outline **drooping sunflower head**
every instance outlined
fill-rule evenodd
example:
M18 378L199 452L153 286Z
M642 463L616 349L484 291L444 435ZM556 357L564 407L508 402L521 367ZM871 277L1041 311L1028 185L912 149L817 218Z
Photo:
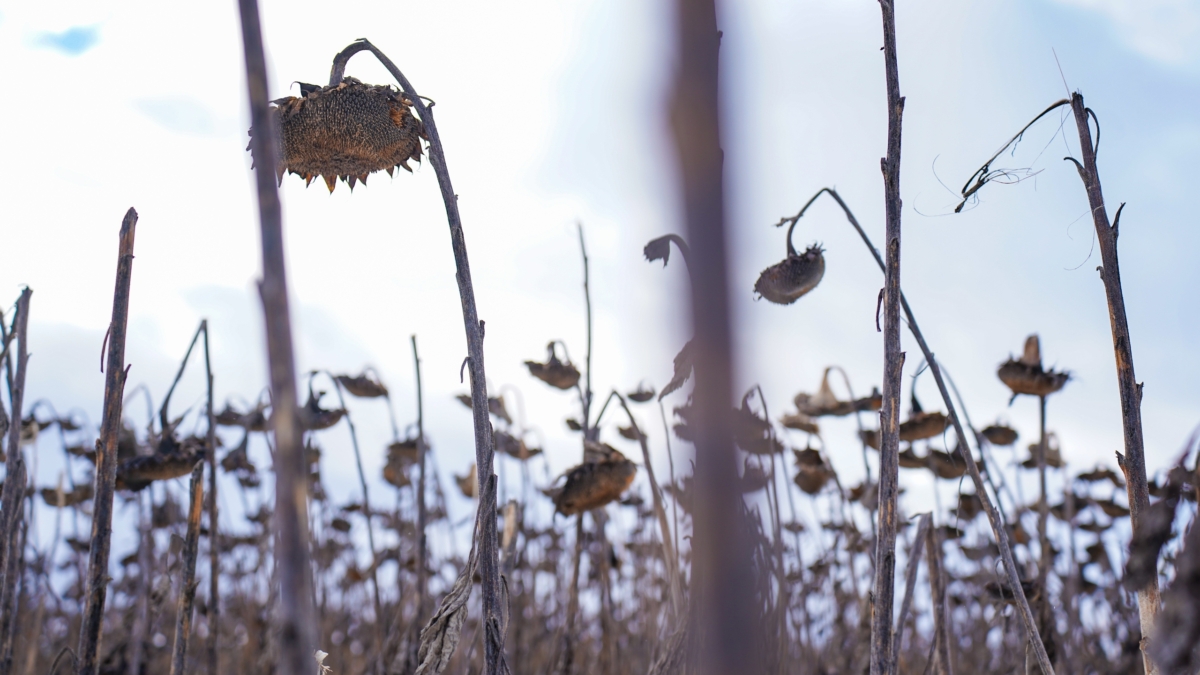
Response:
M411 172L408 160L421 160L422 152L421 140L426 138L423 124L413 113L413 103L393 87L366 84L348 76L337 85L310 89L302 96L277 99L272 110L280 131L277 172L281 179L285 172L301 176L309 183L321 176L332 193L339 178L353 187L372 173L386 169L390 176L397 166Z

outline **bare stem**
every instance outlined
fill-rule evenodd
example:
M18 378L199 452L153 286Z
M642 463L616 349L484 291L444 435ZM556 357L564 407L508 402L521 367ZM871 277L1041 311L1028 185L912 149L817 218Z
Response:
M1136 535L1142 526L1143 512L1150 507L1145 461L1140 408L1142 385L1136 381L1130 336L1120 275L1117 246L1120 208L1111 226L1106 212L1088 118L1091 111L1085 107L1082 94L1076 91L1071 98L1071 106L1077 125L1083 162L1079 172L1087 193L1101 254L1102 266L1098 269L1105 288L1114 348L1122 415L1125 454L1121 465L1125 474L1132 527ZM1138 591L1138 599L1144 669L1148 675L1155 675L1158 671L1147 646L1160 607L1158 581L1156 575L1146 587Z
M881 0L888 113L887 155L881 161L885 191L886 233L885 253L886 257L883 309L884 345L883 401L880 422L881 433L878 512L878 532L875 545L874 594L874 613L872 621L870 675L892 675L897 667L893 659L893 625L895 546L897 525L899 431L901 382L905 355L900 350L900 289L901 203L900 192L901 133L904 100L899 89L894 7L891 0Z
M24 556L21 532L24 518L23 505L27 480L27 471L20 446L20 436L23 414L22 410L28 358L28 319L32 290L25 287L18 300L14 334L17 342L16 373L10 388L11 414L6 463L6 478L0 510L0 570L4 577L0 589L0 673L8 674L11 670L13 638L18 630L16 615L18 596L17 585Z
M906 590L896 622L892 661L898 665L905 621L911 608L919 566L925 544L926 532L930 529L932 518L927 512L920 517L917 531L909 550L906 573Z
M170 675L184 675L192 622L193 608L196 590L195 573L198 551L199 530L203 508L203 490L204 462L198 462L192 472L190 486L190 505L188 515L186 536L183 549L183 567L176 624Z
M694 500L693 575L697 611L691 613L694 664L701 673L762 672L764 656L754 645L765 629L753 599L757 584L751 558L750 529L743 526L745 511L737 481L736 451L733 443L732 410L733 373L719 107L719 43L715 3L711 0L678 0L675 4L677 38L676 71L670 103L670 121L681 177L681 198L691 256L691 308L694 332L695 386L693 396L696 424L696 491L705 498Z
M927 559L932 598L932 605L934 620L934 660L936 664L934 671L935 675L953 675L953 669L950 649L951 633L946 592L946 582L942 557L942 541L938 530L931 528L926 531L927 541Z
M624 398L616 393L621 406L625 411L631 427L639 442L642 451L644 464L651 487L654 507L661 531L663 554L667 572L673 615L677 618L682 610L678 562L672 540L672 529L668 523L660 487L656 479L650 457L646 435L641 431Z
M108 565L111 541L112 511L117 465L118 437L121 426L123 392L127 374L124 358L137 212L131 207L123 219L119 240L119 249L112 317L109 329L104 406L100 438L97 444L91 542L87 575L86 600L77 653L77 674L82 675L95 675L97 671L97 657L108 582Z
M207 650L208 675L218 675L218 659L220 603L219 586L220 572L217 477L216 440L216 427L213 396L213 379L207 320L203 321L206 381L207 423L206 441L208 450L209 480L208 503L209 529L209 559L210 567L209 590L209 601L206 619L209 630Z
M352 43L335 57L331 72L330 83L340 83L350 57L362 50L369 50L391 74L411 101L424 125L429 143L429 157L437 177L447 216L454 256L468 350L468 371L470 375L478 477L478 494L486 495L484 488L494 474L493 467L494 447L488 409L483 347L484 325L478 316L462 224L442 145L430 106L426 105L413 86L391 60L366 39ZM485 675L498 675L505 670L500 624L503 612L501 603L495 503L494 498L478 512L482 522L479 531L479 572L482 582L484 621L486 626L485 639Z
M1004 518L987 492L985 482L971 452L963 451L963 458L989 520L1005 571L1007 586L1011 589L1026 631L1027 640L1031 644L1044 675L1050 675L1054 672L1047 655L1033 614L1022 586L1009 541ZM924 337L906 298L901 291L900 300L906 322L923 355L937 386L960 448L969 449L967 438L940 366ZM850 224L855 228L882 271L887 269L883 259L847 205L837 192L830 188L824 188L815 195L828 194L838 203ZM781 220L780 225L803 216L803 210L797 215Z
M428 567L427 536L426 473L426 455L427 449L424 435L423 416L423 391L421 373L421 363L417 347L417 339L415 334L410 337L412 348L416 376L418 465L419 472L417 490L418 521L417 526L417 593L418 597L416 621L418 625L424 621L427 599Z
M281 209L276 180L277 123L268 106L268 82L257 0L239 0L252 128L256 129L252 142L259 213L263 271L259 289L263 304L272 400L272 420L275 438L275 505L274 522L277 533L277 561L279 580L279 610L277 614L279 634L279 670L284 675L298 675L312 671L312 657L316 644L317 622L314 610L309 545L307 492L308 482L298 411L294 354L288 300Z

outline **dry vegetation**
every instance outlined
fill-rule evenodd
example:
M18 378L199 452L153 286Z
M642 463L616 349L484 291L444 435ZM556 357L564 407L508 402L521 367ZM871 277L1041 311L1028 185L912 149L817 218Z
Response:
M1159 673L1195 673L1200 667L1200 528L1192 527L1200 485L1200 443L1190 438L1176 464L1146 476L1139 419L1131 437L1130 399L1122 388L1126 436L1117 467L1073 468L1047 421L1046 401L1070 384L1070 373L1044 368L1038 335L1029 336L1019 357L955 367L993 372L1013 393L1012 405L1040 405L1041 427L1017 430L999 421L978 428L949 388L899 288L899 211L887 251L879 253L836 191L823 190L788 219L786 259L765 269L752 290L773 304L792 305L819 286L826 264L819 244L798 252L791 239L806 209L823 193L837 201L895 290L880 294L882 325L898 341L901 311L925 358L902 397L898 370L862 388L836 365L786 406L754 387L714 418L703 413L714 342L698 316L696 338L635 388L593 390L589 265L581 226L588 345L575 345L580 364L557 339L519 387L552 387L578 404L567 421L512 414L515 387L488 393L464 240L432 111L385 55L363 40L336 56L329 86L310 85L268 109L256 7L242 0L254 128L280 127L278 144L252 139L259 177L264 242L271 242L271 195L285 172L354 186L372 173L429 157L447 203L468 341L471 390L452 401L424 401L416 337L412 341L418 409L410 417L393 409L389 387L376 372L293 374L289 334L268 330L273 387L215 407L210 390L222 368L209 362L207 322L200 326L174 380L143 427L132 426L122 406L150 391L124 387L124 335L136 214L131 209L122 230L103 419L98 426L45 400L23 401L30 291L0 320L8 406L0 406L6 466L0 534L0 674L285 673L688 673L714 670L699 660L724 607L743 607L743 624L730 627L759 660L746 673L1017 673L1136 673L1153 663ZM424 404L470 408L478 446L475 464L447 476L424 429ZM360 480L350 502L331 499L322 480L323 445L348 432ZM727 432L732 470L715 477L737 499L721 531L704 509L714 500L703 441ZM354 419L365 407L384 405L392 418L384 465L364 466ZM719 576L710 538L734 531L745 567L733 602L702 581ZM1105 280L1113 319L1118 371L1134 380L1116 269L1114 224ZM208 383L207 406L172 417L171 392L202 351ZM910 477L925 474L936 482L932 514L903 514L894 501ZM369 86L343 74L350 55L372 51L402 87ZM1103 206L1082 96L1069 101L1086 151L1077 164L1091 197ZM668 264L673 246L689 269L710 252L671 234L647 244L644 258ZM264 243L264 302L268 324L288 328L285 296L272 294L274 248ZM536 447L533 421L566 424L579 440L574 449ZM44 453L62 453L66 468L56 485L33 484L30 469ZM846 485L829 459L861 454L866 480ZM476 501L474 525L451 520L446 488ZM572 453L576 466L547 483L547 452ZM919 403L915 383L923 371L936 381L941 401ZM854 417L858 437L822 434L828 419ZM962 191L966 201L998 173L988 162ZM898 163L884 163L889 200L898 197ZM895 67L894 23L884 3L889 65ZM369 493L369 474L381 475L389 493ZM892 121L898 160L901 99ZM655 475L652 457L667 458L667 475ZM1004 410L975 411L988 420L1003 420ZM300 500L275 487L296 484ZM520 478L498 487L495 473Z

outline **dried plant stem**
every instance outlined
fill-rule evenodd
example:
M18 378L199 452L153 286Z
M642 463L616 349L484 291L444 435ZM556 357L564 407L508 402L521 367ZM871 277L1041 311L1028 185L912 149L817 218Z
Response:
M206 378L206 414L207 420L206 443L208 451L207 457L209 470L209 488L207 498L209 522L209 600L206 619L208 628L207 659L207 675L219 675L219 660L220 597L219 593L220 561L218 510L216 440L216 429L213 394L214 379L213 378L207 320L202 321L204 336L204 347Z
M892 658L895 552L897 525L899 429L901 385L904 357L900 349L900 289L901 203L900 192L901 132L904 101L899 89L894 7L891 0L880 0L883 20L885 69L887 90L888 120L887 155L881 161L885 190L886 234L885 251L886 259L883 304L884 357L883 398L880 422L881 433L878 511L878 529L875 546L874 593L874 613L872 621L870 675L892 675L897 667Z
M428 561L427 540L426 469L426 455L427 449L424 435L423 414L423 392L421 372L421 362L418 351L416 334L410 336L416 377L418 465L417 504L417 611L416 622L419 626L424 620L427 608Z
M108 565L111 541L113 501L116 477L118 436L121 426L123 393L127 374L124 358L137 213L130 207L123 220L119 240L119 250L112 318L109 328L106 378L101 435L96 447L96 466L93 507L91 544L89 552L85 606L77 653L77 674L82 675L96 675L97 659L108 580Z
M683 609L681 602L681 592L677 557L672 542L672 530L668 522L660 487L655 476L649 453L647 438L638 425L624 397L614 392L620 404L625 411L630 424L639 442L642 451L644 464L651 487L654 509L660 527L661 541L668 580L673 617L679 617Z
M278 129L268 106L268 81L257 0L239 0L252 128L259 131L252 139L264 275L258 286L263 305L272 401L272 420L275 439L275 511L273 515L277 538L276 557L279 579L279 607L277 615L279 634L279 661L276 668L284 675L301 675L312 670L317 631L309 556L307 469L298 414L295 366L287 289L281 209L275 173Z
M493 475L494 448L489 413L483 350L484 324L479 320L466 246L457 201L449 175L444 151L432 112L407 79L391 60L366 39L353 43L335 56L330 78L332 85L341 82L349 58L363 49L370 51L391 74L411 101L424 126L429 142L429 157L438 181L446 211L454 256L468 350L467 368L470 376L478 478L478 494L485 495L484 487ZM503 649L500 625L502 616L497 539L495 497L480 510L481 526L479 530L479 572L481 579L485 633L485 675L497 675L507 669L503 662Z
M371 557L370 577L375 614L376 651L377 667L382 673L385 635L385 625L379 587L377 570L379 561L375 541L373 521L373 511L371 507L368 488L355 426L346 404L340 381L331 374L327 374L333 382L339 398L339 406L346 411L345 419L350 433L363 500L363 511L366 515L367 534Z
M931 514L924 514L920 517L917 531L909 550L906 573L906 590L896 622L894 637L892 662L898 664L904 627L907 616L911 608L919 566L926 540L926 533L930 530L932 519Z
M0 592L0 674L7 675L11 672L13 638L18 629L16 620L17 586L20 575L20 563L24 557L21 533L23 517L23 504L27 479L27 471L20 446L20 434L23 416L22 412L28 357L28 319L32 290L26 287L22 292L17 303L14 334L17 342L15 378L10 382L11 410L6 462L6 478L0 510L0 572L4 575Z
M696 493L704 498L694 500L693 576L696 610L690 613L694 664L700 673L763 672L764 655L754 645L763 632L762 617L754 605L754 590L758 585L751 563L752 549L749 528L743 526L744 506L736 480L737 470L732 430L732 356L719 107L719 41L715 3L711 0L677 0L675 7L677 38L676 72L670 103L670 122L681 175L681 201L690 246L691 294L695 380L693 396L696 423Z
M186 661L192 623L193 608L196 590L195 573L198 550L200 523L203 510L203 492L204 462L198 462L192 472L190 486L190 505L188 515L186 536L183 549L183 565L170 675L183 675L186 670Z
M1004 567L1007 586L1011 589L1030 643L1044 675L1053 675L1054 671L1042 642L1036 621L1020 582L1020 577L1011 548L1004 519L987 492L986 485L972 452L963 451L963 458L989 521ZM924 337L906 298L901 291L900 302L910 332L917 343L936 383L960 448L970 449L965 432L952 399L940 366ZM856 230L882 271L887 270L884 260L867 235L846 203L836 191L830 188L821 188L796 215L780 221L780 225L790 222L793 227L817 198L826 193L837 202L849 222Z
M1125 453L1121 465L1125 474L1132 526L1136 537L1142 523L1142 514L1150 505L1145 463L1140 405L1142 385L1136 381L1130 336L1119 269L1117 244L1121 207L1117 212L1113 223L1109 224L1096 161L1096 149L1093 143L1088 118L1092 111L1085 106L1082 94L1076 91L1071 98L1071 106L1077 127L1083 161L1075 163L1086 190L1099 246L1102 265L1098 270L1105 289L1114 348L1122 415ZM1155 675L1158 671L1147 646L1160 606L1158 580L1156 575L1146 587L1138 591L1138 602L1144 667L1147 675Z
M1037 614L1040 630L1053 631L1054 621L1052 608L1046 584L1049 573L1054 563L1052 546L1047 533L1049 514L1049 506L1047 488L1047 467L1046 396L1039 396L1039 441L1037 446L1036 457L1039 480L1039 490L1037 532L1040 548L1040 555L1037 580L1040 591L1040 599L1037 604ZM1042 640L1047 640L1052 636L1045 634ZM1047 644L1047 653L1051 651Z
M951 642L950 617L946 594L946 581L942 557L942 540L938 530L931 528L926 531L927 543L927 562L932 598L932 606L934 622L934 660L936 665L934 669L935 675L953 675L950 647Z
M135 615L131 632L129 649L132 653L128 660L128 675L141 675L149 626L150 609L150 595L154 580L154 566L155 556L152 524L153 504L152 490L147 490L134 496L138 514L138 524L139 543L137 553L138 576L136 586Z

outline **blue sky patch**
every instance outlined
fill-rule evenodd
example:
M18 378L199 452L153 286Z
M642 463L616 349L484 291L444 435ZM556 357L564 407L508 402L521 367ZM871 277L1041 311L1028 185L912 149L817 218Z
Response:
M37 42L40 46L47 47L71 56L78 56L95 46L99 40L98 26L77 26L58 33L44 32L39 35Z

